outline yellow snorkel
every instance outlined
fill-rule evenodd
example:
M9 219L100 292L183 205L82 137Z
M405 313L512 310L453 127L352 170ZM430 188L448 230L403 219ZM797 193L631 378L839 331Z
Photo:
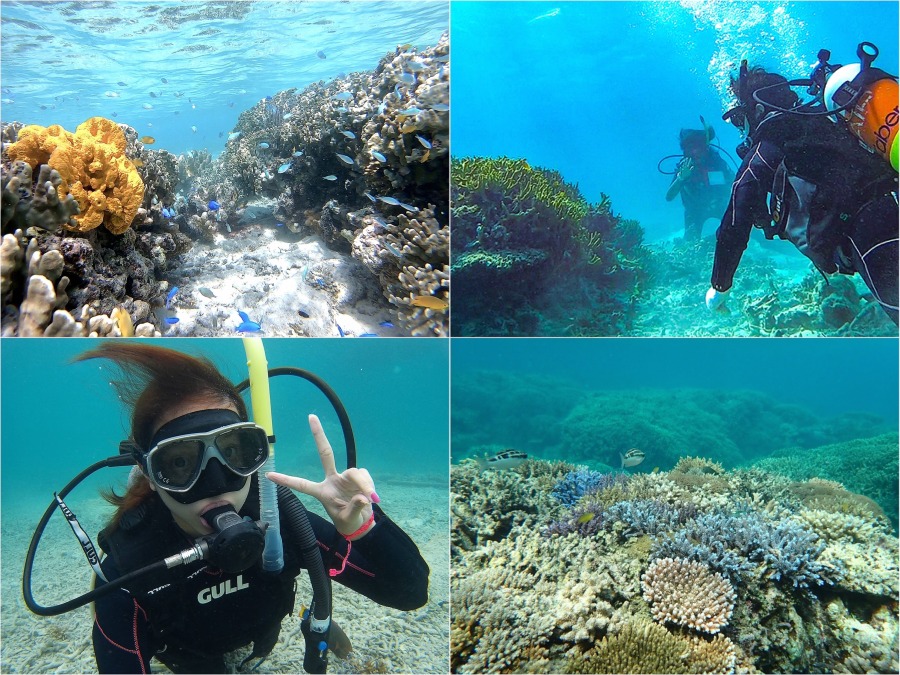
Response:
M280 531L280 521L277 497L277 486L265 477L266 472L275 471L275 440L272 417L268 370L268 366L261 337L244 337L243 343L247 357L253 421L264 429L269 438L269 456L259 473L260 519L268 523L262 560L263 570L270 572L279 572L284 568L283 547Z

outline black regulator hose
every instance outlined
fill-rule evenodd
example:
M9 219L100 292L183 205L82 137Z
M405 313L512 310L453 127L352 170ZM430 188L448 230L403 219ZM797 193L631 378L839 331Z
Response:
M269 378L282 375L291 375L303 378L315 385L326 397L332 405L338 417L345 442L347 462L347 468L355 468L357 460L355 439L348 414L340 399L331 387L322 379L316 375L306 370L294 367L281 367L268 370ZM242 392L249 387L251 381L247 379L236 385L237 391Z
M34 560L39 542L48 523L53 514L58 507L58 503L55 498L47 508L35 530L26 555L23 576L23 595L26 604L31 611L39 615L46 616L58 615L85 604L95 598L117 588L116 587L95 589L88 594L62 604L48 607L41 606L34 600L31 587ZM133 465L135 460L129 455L119 455L96 462L82 471L57 493L60 499L66 498L69 492L88 476L102 468Z

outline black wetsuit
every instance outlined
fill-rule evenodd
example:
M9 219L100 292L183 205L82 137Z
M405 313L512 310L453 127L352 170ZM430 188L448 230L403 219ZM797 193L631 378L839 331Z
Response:
M684 208L684 240L689 241L700 241L703 223L710 218L720 219L726 207L732 179L732 174L723 158L714 149L708 149L705 155L699 160L694 162L694 169L679 190ZM673 182L677 181L678 172L690 158L686 156L678 164Z
M875 298L896 323L898 319L898 222L897 175L884 160L865 151L849 133L823 117L802 117L775 112L760 125L735 179L727 209L717 232L717 245L710 285L720 292L729 289L754 225L768 229L772 222L767 199L769 193L775 191L776 173L782 161L788 174L804 179L817 188L809 203L810 221L816 231L805 254L824 272L859 273Z
M294 581L302 566L298 541L282 519L285 567L279 575L265 574L258 564L241 574L227 574L201 561L162 572L129 584L129 590L115 591L96 601L93 634L95 656L100 673L148 673L153 656L177 673L225 673L224 654L252 642L266 654L277 639L282 620L294 607ZM429 569L412 540L376 506L375 526L362 538L353 542L347 566L335 580L380 604L403 610L415 609L426 603ZM173 521L171 513L155 494L139 508L125 514L118 529L99 538L107 555L101 566L110 580L190 547L193 542ZM309 516L326 568L340 569L348 544L330 522L310 512ZM258 516L258 500L255 484L240 515Z

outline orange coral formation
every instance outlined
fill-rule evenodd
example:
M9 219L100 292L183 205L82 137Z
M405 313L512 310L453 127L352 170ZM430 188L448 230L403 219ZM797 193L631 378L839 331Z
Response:
M102 225L115 234L122 234L131 225L143 198L144 184L135 166L125 155L126 139L123 131L115 122L101 117L93 117L78 126L74 134L57 125L46 127L31 124L19 130L17 142L9 145L8 152L11 159L26 161L34 170L41 164L46 164L60 173L62 181L58 189L60 198L70 193L78 203L81 212L73 218L77 226L71 228L83 233Z

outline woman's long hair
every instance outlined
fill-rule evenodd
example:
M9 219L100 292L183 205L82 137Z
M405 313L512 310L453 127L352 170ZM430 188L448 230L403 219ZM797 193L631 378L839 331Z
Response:
M212 362L206 358L190 356L174 350L129 340L109 340L95 348L76 357L76 362L99 358L113 362L121 371L121 378L112 382L120 399L131 411L131 439L146 452L164 414L178 404L190 400L209 401L212 406L232 405L243 420L249 419L246 405L233 384L221 374ZM124 495L119 495L112 490L104 491L103 497L117 508L110 525L116 526L124 513L140 504L152 495L148 479L142 475L131 481Z

